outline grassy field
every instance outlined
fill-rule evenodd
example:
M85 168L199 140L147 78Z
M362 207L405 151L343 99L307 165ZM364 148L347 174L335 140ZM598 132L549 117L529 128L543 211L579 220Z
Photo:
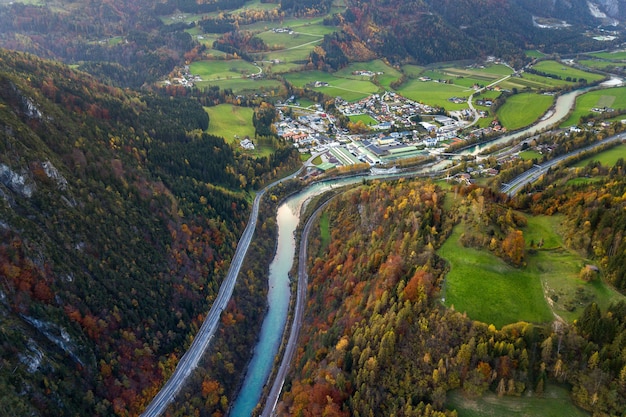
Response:
M398 79L403 75L400 71L386 64L381 60L374 60L369 62L353 63L349 64L347 67L340 70L335 73L334 76L359 80L372 80L368 77L357 75L353 75L352 72L363 70L368 70L374 72L381 72L384 74L376 75L375 79L385 90L391 90L390 84Z
M515 130L529 125L541 117L550 107L554 101L554 97L546 95L530 93L522 93L513 95L507 99L505 103L498 109L497 114L500 121L503 126L510 130Z
M528 249L533 241L536 245L542 240L544 245L528 258L527 272L541 279L545 295L549 301L553 312L569 322L578 318L586 306L593 301L604 309L612 302L622 300L626 298L610 288L601 281L585 282L579 279L578 274L584 265L592 262L582 258L576 253L565 249L561 237L558 232L563 218L559 216L528 216L528 226L523 230Z
M234 78L232 79L228 79L209 81L197 82L196 85L200 88L212 86L217 86L222 89L232 89L233 92L237 94L258 93L274 91L278 91L284 88L280 82L276 80L266 79L256 80L245 78Z
M421 73L425 70L425 67L415 65L411 64L406 64L401 67L402 72L405 74L409 77L419 77Z
M330 229L330 221L328 213L325 210L320 217L319 221L320 229L320 238L321 242L320 249L320 256L329 245L331 240Z
M251 108L234 106L229 104L219 104L221 105L210 107L205 107L210 119L209 128L207 132L214 135L223 137L228 143L238 143L239 141L235 135L243 139L246 135L253 139L255 135L255 129L252 123L253 109Z
M255 36L264 41L271 50L279 50L297 47L307 43L321 39L324 35L313 35L296 32L292 34L286 33L276 33L272 31L266 31Z
M597 91L591 91L579 96L576 100L576 105L574 110L569 117L565 121L561 123L561 127L566 127L576 125L579 123L581 116L590 114L592 113L591 109L595 107L611 107L615 109L626 109L626 87L616 87L618 88L605 89Z
M448 393L446 407L457 410L459 417L499 417L503 416L520 417L534 417L538 416L545 417L589 417L590 414L578 408L571 402L568 390L564 387L548 384L542 396L522 397L514 397L508 396L498 397L493 393L488 393L477 399L469 399L463 396L462 390L455 390Z
M437 253L450 263L451 268L446 278L445 306L454 306L457 311L467 312L470 318L499 326L519 321L538 322L551 321L553 313L570 322L578 318L588 303L595 302L602 308L606 308L609 304L626 298L606 285L600 280L585 282L579 278L579 272L584 265L591 262L564 248L562 239L558 232L563 218L559 216L527 216L528 224L523 230L527 248L526 267L519 269L510 266L486 250L463 247L458 241L464 225L456 226L453 233Z
M546 55L537 50L529 50L525 51L526 56L532 58L541 58L545 56Z
M349 116L350 121L355 123L359 121L361 121L367 126L371 126L376 125L379 123L375 119L370 116L366 114L361 114L363 115L355 115Z
M612 166L621 158L626 159L626 144L621 144L612 148L590 157L582 160L575 164L574 167L582 167L586 166L589 162L594 161L599 161L602 165L607 166Z
M604 70L608 68L609 67L616 67L616 63L608 61L598 60L581 60L577 61L577 63L583 66L590 68Z
M512 267L488 251L462 247L459 241L464 225L458 225L437 253L448 261L451 267L446 277L445 290L445 305L449 307L453 306L457 311L466 312L470 318L494 325L500 328L504 325L520 321L539 323L550 321L552 317L550 309L544 298L540 279L525 270Z
M201 77L203 81L213 81L234 78L240 78L245 75L255 74L259 72L258 68L246 61L239 59L234 60L227 60L199 61L193 62L190 66L190 72Z
M285 74L285 79L299 87L303 87L308 84L317 81L321 81L329 83L329 87L324 87L314 88L326 94L335 97L339 96L348 101L357 101L379 91L379 87L374 84L369 80L357 80L346 78L337 77L332 74L319 71L305 71L301 72Z
M417 79L412 79L401 86L397 91L400 94L415 101L431 105L444 107L448 110L456 110L468 108L467 103L456 104L447 100L452 96L467 98L474 91L463 86L442 83L430 82L424 82Z
M626 60L626 51L618 51L614 52L599 52L590 54L590 55L601 59L605 59L615 61L622 61Z
M519 153L519 157L523 160L530 160L535 159L540 160L544 156L538 152L534 150L527 150Z
M541 61L532 67L538 71L559 76L564 80L568 77L579 79L583 78L590 82L597 81L603 79L603 75L591 73L579 70L556 61L546 60L548 61Z

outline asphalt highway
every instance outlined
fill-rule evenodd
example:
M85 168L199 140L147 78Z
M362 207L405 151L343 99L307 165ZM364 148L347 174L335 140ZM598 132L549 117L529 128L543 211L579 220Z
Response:
M601 141L558 157L541 164L534 167L516 177L508 183L502 185L501 192L508 194L509 196L513 196L523 188L526 184L534 182L550 168L571 157L603 145L607 143L620 140L624 140L626 137L626 133L620 133L620 134L607 138Z

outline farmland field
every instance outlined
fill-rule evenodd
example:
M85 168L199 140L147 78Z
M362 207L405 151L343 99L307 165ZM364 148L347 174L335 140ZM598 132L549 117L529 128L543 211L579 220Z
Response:
M503 126L510 130L518 129L529 125L541 117L550 107L554 100L553 96L530 93L521 93L510 96L502 106L498 109L497 113L499 120Z
M366 114L361 114L363 115L355 115L349 116L350 121L355 123L359 121L361 121L367 126L374 125L378 124L378 121L377 121L370 116Z
M616 87L618 88L605 89L598 91L591 91L579 96L576 100L576 105L574 110L570 116L565 121L561 123L561 127L566 127L579 124L581 116L590 114L592 113L591 109L595 107L611 107L615 109L626 109L626 87Z
M528 50L525 52L526 56L527 56L531 58L541 58L545 56L546 55L537 50Z
M558 216L527 216L528 224L524 231L524 236L528 247L533 243L537 246L540 241L544 245L528 258L528 273L541 278L545 294L551 301L552 309L557 315L570 322L578 318L586 306L593 301L604 309L612 302L626 299L624 296L611 289L600 280L589 282L582 281L578 276L582 266L588 262L575 253L565 249L562 239L558 232L562 218Z
M233 78L231 79L226 79L210 81L197 82L196 84L199 88L203 88L211 86L217 86L222 89L232 89L233 92L238 94L251 93L260 93L274 91L278 91L284 88L280 81L268 79L255 80L247 78Z
M255 74L260 71L252 63L239 59L235 60L198 61L194 62L190 65L190 72L201 77L203 81L212 81L233 78L240 78L245 75Z
M327 73L320 71L305 71L301 72L285 74L285 79L299 87L303 87L308 84L316 81L327 82L330 86L315 88L315 90L334 97L339 96L348 101L357 101L379 91L379 88L369 80L356 80L345 78L336 77L332 74Z
M572 79L579 79L583 78L590 82L601 80L605 76L579 70L556 61L542 61L532 67L535 69L542 72L559 76L564 80L568 77Z
M626 51L619 51L615 52L600 52L589 54L590 55L598 58L610 60L615 61L621 61L626 60Z
M552 315L544 298L540 278L531 274L524 270L512 267L488 251L463 247L459 240L462 233L462 224L456 226L452 234L440 248L438 254L451 264L450 269L446 277L445 290L445 306L453 306L458 312L466 312L470 318L494 325L500 328L504 325L520 321L539 323L551 320Z
M445 107L448 110L456 110L469 108L467 103L456 104L449 101L448 99L454 96L458 97L467 98L474 91L465 87L452 84L440 83L431 81L425 82L416 79L412 79L400 87L397 91L401 95L418 102L422 102L429 105Z
M446 407L450 409L456 409L459 417L499 417L503 416L520 417L538 416L547 417L589 417L588 413L576 407L570 399L569 393L566 388L548 383L542 396L532 396L516 397L510 396L498 397L493 393L489 392L477 399L469 399L463 396L462 390L455 390L448 393Z
M558 216L527 216L528 224L523 230L527 250L535 247L535 253L526 255L527 266L521 269L513 268L487 250L462 247L459 241L463 225L456 226L452 234L437 252L452 265L446 277L445 292L445 306L454 306L457 311L466 312L470 318L499 326L519 321L544 322L552 320L551 311L570 322L579 317L585 307L593 301L604 309L612 302L626 299L624 296L611 289L600 280L585 282L578 277L581 268L587 261L564 247L562 239L558 232L562 218ZM545 297L550 298L550 308Z
M616 67L616 63L607 61L597 60L581 60L577 61L577 63L583 66L596 69L604 70L608 68L609 67Z
M585 167L589 162L594 161L598 161L604 166L614 166L618 159L622 158L626 160L626 144L621 144L592 156L584 159L576 163L573 167Z
M254 138L255 134L255 129L252 123L253 108L235 106L228 104L221 104L213 107L205 107L205 111L209 114L210 121L207 133L223 137L229 143L238 143L238 139L236 139L235 135L241 138L247 137Z
M358 80L370 80L369 77L357 75L353 75L352 72L366 70L374 72L382 72L382 74L376 75L375 78L380 85L387 90L391 89L390 84L399 79L402 75L400 71L387 65L381 60L374 60L369 62L357 63L350 63L347 67L337 71L334 75L338 77L343 77Z

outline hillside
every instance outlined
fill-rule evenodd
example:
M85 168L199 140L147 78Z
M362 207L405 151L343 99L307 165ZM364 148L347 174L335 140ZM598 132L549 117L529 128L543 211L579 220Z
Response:
M287 151L282 158L252 158L235 153L222 139L201 132L209 123L207 113L194 101L136 93L106 86L85 74L28 55L0 50L0 306L2 326L0 380L2 409L14 411L13 415L135 415L152 395L180 357L216 293L248 214L250 187L269 175L276 167L300 162ZM230 385L238 380L229 374Z
M470 258L475 246L514 266L521 256L534 257L538 249L524 251L524 239L515 243L524 228L525 217L508 209L505 196L477 186L445 188L423 180L401 180L396 182L367 182L337 197L324 209L325 223L320 222L309 249L309 295L297 353L292 363L292 372L277 410L279 415L325 416L461 416L449 406L450 393L459 389L464 403L476 413L474 400L488 393L509 399L518 415L560 415L520 412L531 398L554 400L545 393L549 383L567 384L571 389L565 409L573 407L572 403L597 415L620 415L626 405L626 360L623 355L624 338L626 334L626 303L619 301L601 310L595 302L584 306L579 319L573 326L557 319L552 323L518 321L498 327L477 320L468 312L443 307L449 265L434 249L453 236L452 229L458 223L463 229L462 240L467 252L459 252L460 257ZM466 274L465 279L479 281L539 280L539 274L535 277L501 273L471 276ZM496 302L493 308L505 309L516 303L524 304L526 294L512 295L501 304ZM539 196L541 202L554 206L555 196ZM613 179L618 196L625 181ZM496 269L500 262L492 260L481 265ZM574 195L572 203L578 205L582 187L580 195ZM500 284L492 282L473 291ZM568 223L568 230L581 230ZM616 204L623 212L623 201Z
M272 48L255 35L266 25L274 26L285 19L323 17L324 24L338 31L326 35L321 49L311 55L310 59L315 66L336 70L351 61L369 61L375 56L397 62L424 64L494 55L507 60L515 66L524 62L524 51L530 49L562 54L604 49L619 44L620 21L625 19L625 9L615 0L605 0L595 3L579 0L546 2L538 0L464 0L460 1L410 0L351 0L333 5L332 1L288 0L260 3L243 0L220 0L201 2L181 0L128 2L121 0L104 1L96 7L89 1L80 0L72 2L53 1L37 4L17 2L0 3L0 47L28 52L76 65L104 80L123 86L138 87L161 80L177 68L201 57L234 53L250 61L255 59L250 53L268 52ZM613 42L593 40L593 35L607 35L615 32L619 38ZM320 64L320 53L327 62Z
M419 1L393 0L383 1L355 0L349 2L349 7L344 15L350 32L355 33L361 39L367 39L368 46L382 56L396 60L409 60L420 64L474 58L481 55L493 55L513 59L527 49L540 49L549 52L566 53L607 47L584 34L588 30L603 24L607 19L592 16L588 3L583 1L565 2L556 1L546 8L545 3L531 0L521 1L466 0L460 1L441 1L423 0ZM548 22L552 27L540 27L540 22ZM617 10L613 11L618 19L623 12Z

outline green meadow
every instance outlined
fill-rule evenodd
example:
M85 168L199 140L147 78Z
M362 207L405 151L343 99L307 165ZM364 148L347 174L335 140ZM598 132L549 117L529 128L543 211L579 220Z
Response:
M284 89L283 85L278 80L264 79L257 80L246 78L233 78L231 79L226 79L210 81L197 82L196 85L200 88L213 86L217 86L222 89L231 89L235 94L258 93L268 93L272 91L279 91Z
M228 143L238 143L239 141L235 135L242 139L247 136L251 138L255 137L255 129L252 123L253 112L253 108L235 106L228 104L220 104L220 105L209 107L205 107L205 111L209 114L209 126L207 133L223 137Z
M524 52L526 56L532 58L541 58L545 56L546 55L537 50L528 50Z
M369 62L351 63L346 67L336 72L334 76L366 81L371 81L377 83L386 90L391 90L390 84L401 78L402 74L399 70L388 65L381 60L367 61ZM364 76L351 74L356 71L364 71L365 69L376 73L379 72L383 73L371 78Z
M456 110L468 108L467 103L454 104L447 99L455 96L467 99L473 91L463 86L453 84L439 83L431 81L424 82L417 79L411 79L400 87L397 91L401 95L418 102L422 102L430 105L443 107L449 110Z
M626 51L618 51L614 52L600 52L589 54L590 55L597 58L609 60L614 61L622 61L626 60Z
M223 60L199 61L193 62L190 66L190 72L201 77L203 81L213 81L232 78L240 78L244 76L258 73L259 71L257 67L250 63L241 59L235 59L233 60Z
M374 84L369 80L357 80L346 78L338 77L333 74L326 73L321 71L301 71L303 72L285 74L284 78L297 87L303 87L316 81L327 82L330 86L324 87L314 88L315 90L334 97L339 96L348 101L356 101L366 97L379 91L379 87Z
M462 234L463 224L455 226L454 231L438 251L439 255L449 262L450 268L445 281L445 305L466 313L472 319L495 325L498 329L507 324L523 321L538 323L546 322L552 320L552 314L544 297L540 278L522 269L514 268L487 250L463 247L459 240Z
M450 270L446 276L445 293L445 305L467 313L470 318L499 326L520 321L539 323L552 320L555 314L570 322L578 318L588 303L595 302L604 309L612 302L626 299L626 297L613 290L601 280L585 282L579 278L580 269L590 261L565 248L559 232L563 218L559 216L527 216L528 224L523 230L527 250L526 267L515 269L485 249L466 248L458 242L464 225L457 225L452 234L437 253L450 263Z
M616 63L608 61L600 60L579 60L576 62L580 65L590 68L602 70L606 70L608 68L612 68L616 67Z
M617 88L606 89L595 91L591 91L577 97L574 111L570 115L565 121L561 123L561 127L566 127L579 124L581 116L593 114L591 109L595 107L601 108L604 107L610 107L616 109L626 109L626 87L615 87Z
M350 121L355 123L359 121L361 121L367 126L374 125L378 124L378 121L366 114L363 114L359 115L355 115L349 116Z
M545 73L560 76L564 81L567 77L579 79L584 78L589 83L606 78L602 75L588 72L580 70L556 61L549 60L545 61L542 61L533 66L534 69Z
M519 157L523 160L533 160L531 159L541 160L543 156L543 155L538 152L534 150L527 150L519 153Z
M541 117L550 107L553 103L555 97L547 95L531 93L520 93L508 97L505 103L498 109L497 113L500 123L509 130L515 130L529 125Z
M548 384L541 396L527 396L521 397L507 396L499 397L491 391L476 399L471 399L464 396L462 390L454 390L447 394L446 408L458 411L458 417L500 417L504 416L515 417L534 417L538 416L545 417L589 417L590 414L575 406L571 401L569 391L564 387L552 384Z
M604 166L612 166L616 163L619 158L626 159L626 144L619 144L619 145L584 159L576 163L573 167L585 167L588 163L592 161L596 161L600 162Z
M539 277L542 283L545 296L555 314L570 322L578 318L588 304L594 301L605 310L611 302L622 300L626 297L613 290L601 280L590 282L582 281L579 277L579 273L583 266L592 262L583 258L577 253L566 248L559 232L563 219L560 215L552 216L527 216L528 224L523 231L528 251L534 249L536 253L528 255L527 269L530 274Z

